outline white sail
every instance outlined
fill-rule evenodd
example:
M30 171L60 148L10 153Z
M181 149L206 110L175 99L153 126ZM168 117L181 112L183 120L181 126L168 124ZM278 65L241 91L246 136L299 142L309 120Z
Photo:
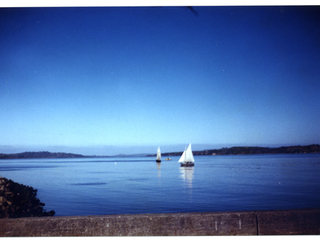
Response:
M178 162L181 162L179 163L184 162L185 162L185 154L186 156L185 152L187 151L184 151Z
M157 159L155 160L161 160L161 154L160 147L158 147L157 154Z
M178 162L183 163L190 162L194 162L194 159L191 148L191 144L189 144L188 148L184 151Z
M187 159L184 161L189 162L194 162L194 159L191 148L191 143L190 143L186 151L186 155L185 159Z

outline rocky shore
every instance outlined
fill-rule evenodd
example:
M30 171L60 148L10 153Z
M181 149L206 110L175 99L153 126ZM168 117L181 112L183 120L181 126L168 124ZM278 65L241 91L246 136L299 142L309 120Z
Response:
M56 213L53 211L46 212L42 207L46 205L40 201L37 197L36 199L37 191L31 187L23 185L7 179L0 176L0 218L8 218L31 217L52 216Z

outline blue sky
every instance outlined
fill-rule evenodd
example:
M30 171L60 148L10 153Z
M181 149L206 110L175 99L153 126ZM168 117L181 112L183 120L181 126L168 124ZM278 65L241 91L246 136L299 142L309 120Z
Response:
M162 151L182 151L189 142L193 144L193 150L230 146L270 146L320 144L320 29L320 7L211 7L193 7L196 13L185 7L144 7L56 8L0 8L0 15L0 112L0 152L15 152L31 150L64 151L85 154L106 154L156 152L157 146L163 146Z

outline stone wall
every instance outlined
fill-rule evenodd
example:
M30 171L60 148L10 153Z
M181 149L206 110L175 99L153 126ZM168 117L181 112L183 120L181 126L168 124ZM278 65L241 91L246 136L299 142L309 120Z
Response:
M216 235L288 235L292 234L297 235L315 235L320 233L320 209L303 209L301 210L259 211L237 212L203 213L182 213L119 215L64 217L48 217L14 218L0 219L0 236L5 237L54 236L193 236Z

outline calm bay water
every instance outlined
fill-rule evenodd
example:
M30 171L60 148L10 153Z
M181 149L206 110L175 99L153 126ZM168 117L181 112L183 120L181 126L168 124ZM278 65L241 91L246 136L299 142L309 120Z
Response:
M171 161L162 160L161 164L157 164L154 157L124 158L92 158L70 159L20 159L0 160L0 176L4 177L39 190L37 196L45 205L44 209L48 211L52 210L56 212L55 216L90 215L121 214L152 213L232 211L255 210L295 209L300 208L320 208L320 154L278 154L276 155L249 155L227 156L195 156L195 166L182 168L178 162L179 157L172 157Z

